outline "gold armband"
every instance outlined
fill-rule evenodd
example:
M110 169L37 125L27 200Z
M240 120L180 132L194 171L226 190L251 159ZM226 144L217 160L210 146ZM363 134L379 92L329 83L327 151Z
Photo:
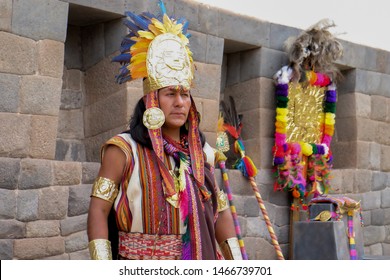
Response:
M220 190L217 194L218 212L221 212L229 208L229 204L228 201L227 196L224 192Z
M112 203L115 199L118 193L118 188L114 181L111 180L106 178L101 177L97 177L95 181L92 188L92 192L91 196L97 197L110 202Z
M111 245L110 241L105 239L97 239L90 241L88 245L91 259L94 260L112 260L112 256Z
M220 243L219 246L223 255L226 260L242 260L242 256L241 251L239 245L238 238L236 237L231 237L233 238L228 238L228 239Z

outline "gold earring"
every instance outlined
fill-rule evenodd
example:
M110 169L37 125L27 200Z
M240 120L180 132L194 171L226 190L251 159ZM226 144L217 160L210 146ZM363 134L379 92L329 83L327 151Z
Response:
M156 107L153 107L146 110L145 111L143 115L143 123L146 128L151 129L157 129L161 127L164 124L165 120L165 116L163 112L160 108Z

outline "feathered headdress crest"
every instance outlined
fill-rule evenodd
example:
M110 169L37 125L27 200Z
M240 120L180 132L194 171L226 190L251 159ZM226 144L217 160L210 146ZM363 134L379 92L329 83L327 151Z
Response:
M192 54L189 48L189 44L188 21L184 18L176 19L167 15L165 6L161 0L159 2L161 12L157 15L146 12L137 15L129 11L125 13L126 17L124 24L129 28L129 34L123 38L120 50L121 54L111 60L123 64L115 80L119 83L123 83L130 80L141 78L146 78L147 86L143 88L145 94L168 85L182 85L189 88L193 78L193 63ZM169 62L169 56L173 57ZM177 65L170 65L173 63ZM177 78L179 72L179 78Z
M290 37L285 43L285 48L288 54L290 62L290 65L293 70L292 76L294 80L300 80L300 72L306 70L312 70L318 72L327 73L335 78L337 78L341 76L339 71L334 63L337 59L341 57L343 50L341 43L337 40L329 30L331 28L336 26L330 19L323 19L302 33L297 37Z

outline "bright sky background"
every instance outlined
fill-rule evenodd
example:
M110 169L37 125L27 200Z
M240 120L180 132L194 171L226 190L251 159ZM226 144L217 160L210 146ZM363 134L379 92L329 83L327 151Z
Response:
M333 20L336 25L336 27L329 30L339 38L356 43L384 50L390 51L390 1L386 0L326 0L322 1L310 0L208 0L193 0L213 6L233 11L237 13L255 17L269 22L281 24L302 29L306 29L320 20L326 18Z

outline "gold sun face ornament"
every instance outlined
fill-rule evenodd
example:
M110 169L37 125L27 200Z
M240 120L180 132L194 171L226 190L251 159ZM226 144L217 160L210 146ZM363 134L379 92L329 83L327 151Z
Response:
M291 143L294 142L320 143L323 135L323 132L321 128L321 124L324 123L323 105L325 92L325 87L318 87L310 85L303 85L300 83L289 83L289 100L287 108L288 112L287 116L288 118L286 138L286 141Z
M151 43L147 55L147 63L146 65L148 73L148 84L143 86L148 87L145 92L150 92L154 90L168 86L177 85L186 90L190 89L193 77L192 65L187 51L181 39L177 36L171 33L168 33L157 36Z

